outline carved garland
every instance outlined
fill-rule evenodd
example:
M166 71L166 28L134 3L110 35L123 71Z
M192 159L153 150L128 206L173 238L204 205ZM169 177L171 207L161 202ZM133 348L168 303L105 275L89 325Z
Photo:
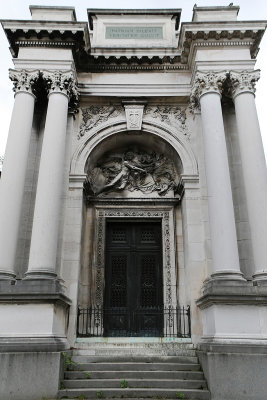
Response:
M125 121L125 112L123 107L119 105L109 106L108 105L102 106L98 106L92 105L86 108L82 108L82 120L77 138L79 139L85 135L90 132L91 129L111 119L119 117ZM172 126L180 131L184 135L189 139L189 133L186 122L186 110L178 106L170 105L163 106L160 105L156 106L151 106L145 107L144 112L144 120L150 118L156 119L165 124Z
M170 225L169 227L169 212L165 211L153 211L129 209L123 210L113 209L111 210L99 211L97 230L97 243L96 272L96 306L102 307L103 301L103 290L102 273L104 266L104 254L105 232L105 218L112 217L149 218L157 217L162 219L163 227L163 233L164 245L163 249L165 254L165 262L163 266L166 274L165 288L166 302L166 306L173 306L172 300L171 259Z

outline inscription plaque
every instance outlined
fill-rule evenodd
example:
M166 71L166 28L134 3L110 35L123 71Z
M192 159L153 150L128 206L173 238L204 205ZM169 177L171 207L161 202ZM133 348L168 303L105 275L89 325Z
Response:
M137 26L107 26L106 29L106 39L163 39L163 31L162 27L156 26L145 27Z

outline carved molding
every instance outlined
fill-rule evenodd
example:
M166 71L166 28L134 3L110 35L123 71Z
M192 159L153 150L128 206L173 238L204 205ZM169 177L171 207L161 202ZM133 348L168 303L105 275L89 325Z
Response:
M234 71L230 71L229 76L231 92L233 98L240 94L245 92L249 92L254 94L256 90L256 84L257 82L260 78L260 70L256 70L254 71L244 71L238 72Z
M192 91L190 99L191 107L190 105L191 110L195 108L199 108L199 100L201 96L207 93L217 93L221 95L223 89L223 85L226 80L228 76L227 71L217 71L219 72L211 71L197 71L195 75L194 82L193 81Z
M171 126L184 135L189 139L190 137L186 121L186 110L181 107L172 105L160 106L162 105L145 106L143 113L143 121L149 121L157 120L162 123ZM92 129L106 122L110 119L117 118L117 116L121 120L125 120L125 115L124 108L119 105L111 105L98 106L92 105L86 108L82 108L82 120L77 138L79 139L88 133Z
M162 220L163 251L164 253L163 261L164 281L164 287L165 291L164 296L166 306L172 306L174 301L173 290L172 279L172 275L175 274L175 267L171 262L171 255L172 247L170 235L170 212L162 210L144 210L132 209L115 209L99 210L97 218L97 243L96 266L96 296L95 301L97 306L101 307L103 303L104 285L103 276L105 261L104 253L105 255L105 219L108 218L158 218Z
M95 168L90 168L88 172L88 178L85 185L87 195L96 196L104 196L110 192L121 192L125 191L132 192L138 191L147 195L153 192L161 196L165 196L168 192L172 191L176 193L179 178L173 163L170 159L162 154L158 154L154 152L148 153L144 151L136 151L128 150L123 153L116 153L106 154L103 159L99 161Z
M13 90L15 93L22 92L26 92L32 94L34 94L34 87L36 83L40 76L40 74L39 70L27 71L29 70L16 70L10 69L9 72L9 77L13 83Z
M71 108L77 108L79 99L79 95L77 83L73 71L42 71L41 74L46 86L47 90L49 94L54 93L61 93L65 95L69 98L69 103Z

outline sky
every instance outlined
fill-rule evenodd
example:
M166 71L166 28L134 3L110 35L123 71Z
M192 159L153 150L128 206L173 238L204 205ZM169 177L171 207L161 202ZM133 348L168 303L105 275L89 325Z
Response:
M101 8L105 9L110 8L139 8L143 9L156 8L182 8L181 22L187 22L192 20L192 10L195 3L199 6L227 6L234 0L137 0L50 0L34 0L30 1L24 0L0 0L0 19L26 20L31 18L29 9L29 5L72 6L76 8L77 21L87 21L87 8ZM12 58L10 53L7 39L1 27L0 28L0 118L1 123L0 138L0 156L4 155L9 126L13 105L13 99L12 84L8 77L8 69L13 67ZM267 31L260 45L260 50L257 59L256 68L261 69L261 78L257 85L256 102L265 152L267 159L267 111L265 90L267 89ZM267 20L267 0L238 0L233 4L241 6L237 20Z

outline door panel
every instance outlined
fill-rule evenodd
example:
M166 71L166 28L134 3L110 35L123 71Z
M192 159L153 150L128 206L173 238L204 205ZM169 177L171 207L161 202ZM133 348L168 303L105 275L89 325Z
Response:
M162 287L162 275L161 224L158 222L145 221L141 222L107 222L106 248L105 286L104 313L104 336L160 336L163 326L163 320L160 310L163 304Z

